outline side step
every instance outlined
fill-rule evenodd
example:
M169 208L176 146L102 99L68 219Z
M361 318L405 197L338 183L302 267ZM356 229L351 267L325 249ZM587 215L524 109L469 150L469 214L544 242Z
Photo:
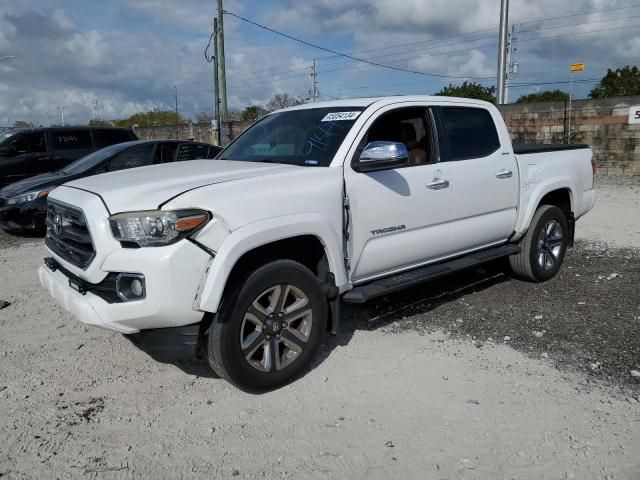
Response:
M342 298L344 302L359 304L364 303L372 299L392 293L463 270L477 266L504 257L519 253L520 247L513 244L509 244L480 251L441 263L430 265L384 278L355 288L345 294Z

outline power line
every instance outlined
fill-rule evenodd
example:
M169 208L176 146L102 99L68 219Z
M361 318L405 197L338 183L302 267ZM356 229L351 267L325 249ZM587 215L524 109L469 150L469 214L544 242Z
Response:
M350 59L359 62L364 63L383 68L426 76L442 78L456 78L463 79L474 78L467 76L453 76L441 74L430 73L390 66L370 61L320 46L292 36L258 23L236 14L225 10L224 13L230 15L243 21L273 33L305 45L334 54L335 55Z
M438 37L417 41L399 44L372 49L351 51L352 54L386 50L425 43L430 43L436 41L468 36L488 32L494 32L496 28L488 28L465 33ZM599 13L604 13L623 10L640 7L640 3L626 6L596 10L553 17L544 18L521 22L514 22L513 25L528 25L561 19L589 15ZM270 71L291 66L291 63L248 72L248 74L259 73L265 71ZM602 23L603 21L596 21L594 22L586 22L565 26L548 27L545 29L554 28L563 28L573 26L596 23ZM327 59L343 55L328 55L323 57L318 57L318 59ZM636 17L621 17L605 21L610 21L620 19L638 18ZM308 67L298 67L292 71L303 68L309 68ZM531 32L537 30L529 30L525 32ZM369 57L372 58L383 58L381 57ZM482 39L490 37L482 37Z
M637 28L636 24L629 26L624 26L566 34L525 38L520 40L526 42L531 41L565 37L623 29L632 28ZM400 53L394 53L377 56L368 57L368 59L381 58L391 56L403 55L450 46L464 44L492 38L492 37L485 37L459 42L452 42L434 46L423 49L410 50ZM471 45L464 49L458 50L449 50L428 55L421 55L420 58L468 52L471 49L477 50L494 46L498 44L494 41L489 43L478 45ZM268 75L253 76L250 80L237 80L237 83L249 85L260 83L262 78L270 78L279 73L283 73L294 72L309 68L305 66L290 69ZM325 70L320 69L317 73L327 73L361 68L361 67L350 67ZM458 78L478 80L486 80L494 77L453 76L444 78ZM580 25L586 25L603 22L597 21L565 26L549 27L552 28L567 28ZM347 65L354 62L352 60L347 62L334 62L322 65L325 67L332 65ZM400 58L387 62L387 64L400 63L407 61L410 58ZM280 78L283 80L303 77L306 74L301 74ZM529 30L519 33L535 33L535 30ZM640 18L640 16L634 16L627 19Z

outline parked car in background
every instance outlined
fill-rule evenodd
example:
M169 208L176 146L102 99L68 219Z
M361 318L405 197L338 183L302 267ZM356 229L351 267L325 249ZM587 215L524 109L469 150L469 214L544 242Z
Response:
M222 148L202 143L168 140L149 140L147 141L133 141L112 145L92 153L56 171L25 179L0 189L0 229L18 232L30 231L36 233L44 233L48 194L55 188L69 181L97 174L151 165L198 159L213 159Z
M55 128L40 128L14 129L0 134L0 187L42 173L58 170L96 150L110 145L138 139L131 129L102 127L98 128L86 127L57 127Z

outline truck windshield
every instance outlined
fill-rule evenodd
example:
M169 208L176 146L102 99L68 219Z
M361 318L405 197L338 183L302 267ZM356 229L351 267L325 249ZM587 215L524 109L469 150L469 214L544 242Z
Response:
M303 166L329 166L335 154L348 132L364 109L360 107L335 107L333 108L316 108L287 111L268 115L251 127L227 147L217 159L222 160L253 161L259 162L282 163Z

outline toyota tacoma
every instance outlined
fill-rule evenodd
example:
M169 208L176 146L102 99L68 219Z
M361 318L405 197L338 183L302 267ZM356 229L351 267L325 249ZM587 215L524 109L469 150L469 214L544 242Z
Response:
M168 351L184 348L204 355L217 375L248 391L265 391L288 383L305 372L325 333L338 331L342 303L356 304L501 258L507 258L514 278L540 283L555 277L573 240L575 222L594 206L593 176L595 165L591 149L582 145L513 145L499 110L487 102L443 97L405 96L314 103L277 111L256 122L220 153L216 161L182 162L103 174L76 180L55 189L48 197L46 246L50 254L39 271L40 280L54 298L82 322L140 339L153 338Z

